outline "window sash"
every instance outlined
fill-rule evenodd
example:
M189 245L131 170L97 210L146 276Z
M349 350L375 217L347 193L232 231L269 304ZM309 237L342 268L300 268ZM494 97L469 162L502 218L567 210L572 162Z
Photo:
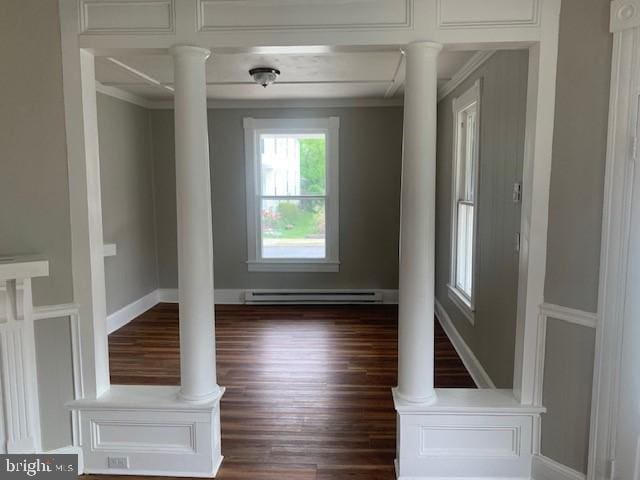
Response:
M455 286L466 298L470 303L472 299L474 251L475 207L474 202L462 201L458 201L457 210L457 229L455 271Z
M477 213L477 193L480 99L480 81L476 81L469 90L453 100L454 139L453 150L454 157L452 181L451 228L451 261L449 291L452 297L472 323L475 297L475 280Z

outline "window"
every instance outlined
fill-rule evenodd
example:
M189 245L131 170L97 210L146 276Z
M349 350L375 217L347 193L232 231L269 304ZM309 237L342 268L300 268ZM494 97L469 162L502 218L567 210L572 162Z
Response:
M478 80L470 89L461 96L454 99L453 106L454 127L452 208L451 265L449 296L473 324L475 281L475 244L477 224L477 188L479 145L479 124L480 84Z
M308 119L262 119L244 118L247 183L248 265L249 271L339 271L338 250L338 139L339 117Z

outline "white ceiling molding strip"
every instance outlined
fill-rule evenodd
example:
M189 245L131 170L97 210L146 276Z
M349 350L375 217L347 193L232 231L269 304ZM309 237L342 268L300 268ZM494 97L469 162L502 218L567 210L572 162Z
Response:
M213 109L274 108L352 108L375 107L392 107L403 106L403 99L399 98L388 99L380 98L315 98L313 99L266 99L262 100L218 99L208 99L207 104L208 108ZM150 108L155 109L173 109L173 101L168 100L164 101L154 101Z
M147 84L161 88L173 92L173 87L164 84L152 77L122 62L112 57L105 57L105 60L118 67L134 77L143 80Z
M108 86L96 81L96 91L103 94L143 107L149 109L154 108L154 101L140 96L113 86Z
M400 50L400 57L391 83L385 93L384 98L390 98L394 96L399 88L404 84L406 72L405 65L405 56L404 51Z
M453 90L465 80L484 63L496 53L496 50L488 50L484 51L480 51L474 54L447 83L440 88L438 92L438 101L440 101L453 91Z

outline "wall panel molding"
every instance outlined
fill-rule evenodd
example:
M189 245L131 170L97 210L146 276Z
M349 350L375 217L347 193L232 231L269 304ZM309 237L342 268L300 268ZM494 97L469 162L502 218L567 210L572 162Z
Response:
M175 11L174 0L118 0L114 1L100 0L80 0L80 33L87 34L143 34L174 33L175 25Z
M539 26L540 22L540 0L494 0L491 8L487 8L486 3L475 0L437 0L437 12L438 24L440 28L481 28Z
M380 29L410 29L413 24L413 0L260 0L197 0L197 19L196 30L202 32L210 32L234 30L271 30L284 31L310 29L337 30Z

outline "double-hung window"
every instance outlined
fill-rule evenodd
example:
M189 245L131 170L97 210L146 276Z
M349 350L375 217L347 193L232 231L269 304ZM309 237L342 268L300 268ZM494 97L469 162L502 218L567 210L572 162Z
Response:
M339 266L338 207L338 141L339 117L324 118L290 119L244 119L247 186L248 271L338 271Z
M475 292L475 279L477 212L477 190L479 147L479 128L480 84L479 79L467 92L453 100L454 135L453 154L452 184L451 260L449 296L473 324Z

